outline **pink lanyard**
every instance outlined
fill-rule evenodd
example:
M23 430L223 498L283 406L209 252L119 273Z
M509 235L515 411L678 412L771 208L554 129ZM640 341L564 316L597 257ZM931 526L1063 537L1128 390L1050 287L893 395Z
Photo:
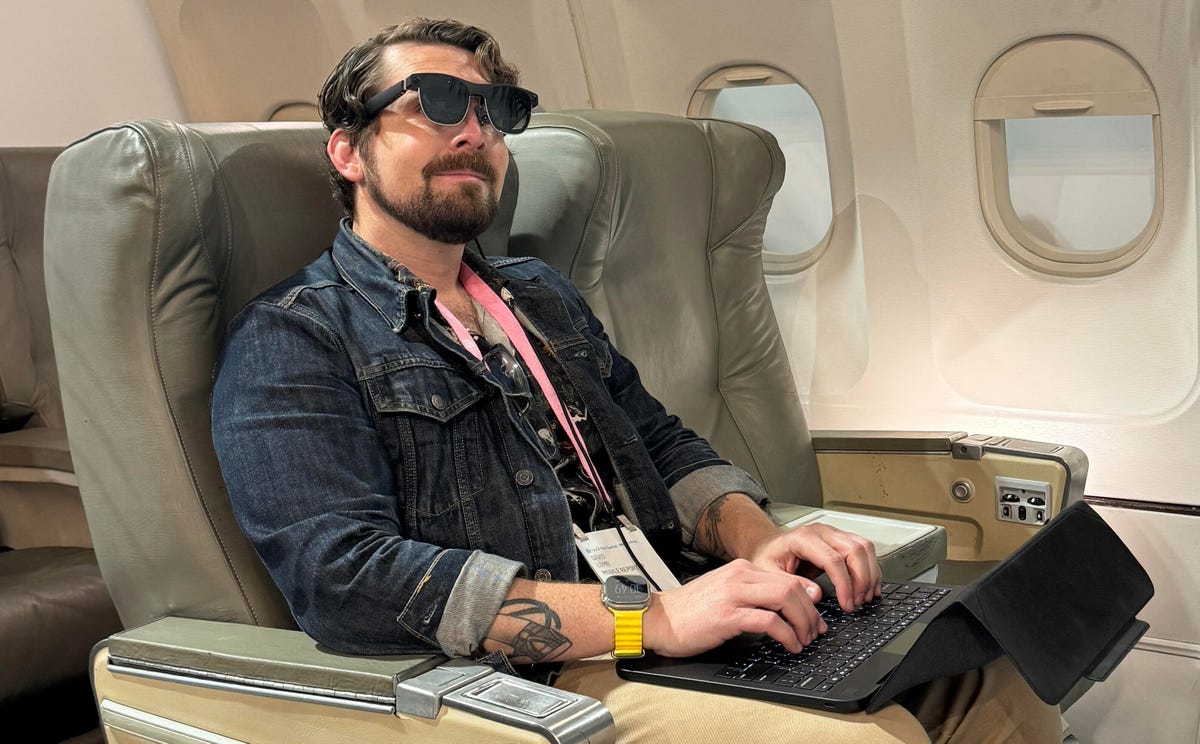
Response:
M580 458L585 474L611 508L612 502L593 463L584 441L573 420L567 413L547 375L522 326L504 301L464 263L460 265L459 278L467 291L500 326L531 373ZM476 358L482 360L483 356L478 346L465 326L440 300L435 300L435 304L463 346Z

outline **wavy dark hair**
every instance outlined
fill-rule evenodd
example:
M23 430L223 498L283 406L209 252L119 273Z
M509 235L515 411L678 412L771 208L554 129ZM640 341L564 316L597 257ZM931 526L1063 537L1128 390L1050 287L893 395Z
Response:
M326 128L330 133L339 128L347 132L351 144L360 150L366 147L369 136L378 130L378 117L367 121L365 102L391 81L382 81L380 61L385 50L392 45L407 42L449 45L463 49L473 54L483 77L490 82L516 85L519 81L519 73L516 67L502 58L497 40L485 30L450 19L433 20L424 18L415 18L385 29L349 50L334 68L324 83L318 99L319 112ZM353 216L354 187L352 183L339 174L329 162L330 178L334 196L340 201L347 216Z

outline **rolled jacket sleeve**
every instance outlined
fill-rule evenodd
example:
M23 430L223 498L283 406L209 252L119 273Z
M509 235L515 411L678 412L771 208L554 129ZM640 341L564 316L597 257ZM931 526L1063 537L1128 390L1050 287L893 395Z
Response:
M452 656L473 656L480 649L483 639L496 617L514 578L525 573L523 564L498 556L476 551L467 560L446 602L441 622L436 633L437 640L444 652Z
M670 494L680 518L683 541L689 548L693 542L698 521L705 508L719 497L731 493L744 493L764 509L769 501L768 495L748 473L730 464L718 464L691 471L670 487Z

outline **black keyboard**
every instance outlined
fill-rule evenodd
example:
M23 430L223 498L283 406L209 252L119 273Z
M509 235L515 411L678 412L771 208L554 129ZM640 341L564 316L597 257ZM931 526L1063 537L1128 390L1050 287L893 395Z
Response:
M767 638L716 673L718 677L755 681L761 683L821 692L830 690L858 666L916 620L930 607L949 592L948 588L920 585L888 583L883 586L882 596L852 613L846 613L838 605L835 597L823 598L816 606L829 630L797 654L791 653L777 641Z

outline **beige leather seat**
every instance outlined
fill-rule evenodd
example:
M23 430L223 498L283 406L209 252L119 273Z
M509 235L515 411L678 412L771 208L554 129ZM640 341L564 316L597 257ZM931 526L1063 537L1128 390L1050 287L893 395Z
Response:
M46 236L51 315L74 459L100 562L126 628L94 656L94 677L107 734L117 740L155 736L186 723L189 734L210 741L212 732L243 740L297 740L357 741L405 734L459 740L500 737L486 717L504 718L502 707L476 691L498 682L460 668L430 670L441 657L363 658L328 653L297 631L286 606L233 519L209 436L209 379L227 322L249 298L316 256L332 237L339 212L324 180L323 131L312 125L221 124L182 126L166 122L137 122L104 130L69 148L54 166ZM804 422L767 299L758 254L765 214L782 177L782 155L768 134L742 125L650 115L591 112L579 115L538 115L528 133L508 139L522 179L519 196L512 169L499 224L483 239L485 251L539 254L572 276L609 327L614 339L640 366L650 387L729 457L802 512L823 504L823 470ZM547 689L515 691L503 691L572 714L570 736L604 740L607 713L593 703ZM519 726L560 726L557 714L501 729L503 737L542 739ZM900 549L900 569L918 565Z
M47 282L68 427L79 448L73 457L99 558L125 628L93 656L94 681L105 732L111 741L178 740L215 740L217 734L245 741L386 741L407 734L421 741L546 740L536 733L486 719L505 711L484 696L456 701L453 695L498 685L505 697L552 694L556 712L517 722L569 729L564 741L603 740L610 718L596 702L555 692L539 693L483 678L477 668L429 671L443 657L355 658L327 652L297 630L285 603L234 521L210 439L210 377L226 323L248 299L316 256L331 240L340 214L326 182L322 130L312 125L208 125L187 127L165 122L139 122L102 131L69 148L55 165L48 198ZM482 709L480 714L451 710L452 705ZM407 681L412 689L397 696L397 684ZM516 194L514 169L507 210Z
M60 740L96 726L87 677L88 653L94 644L121 627L97 566L77 489L62 413L43 276L43 218L46 190L51 164L62 148L0 149L0 661L0 721L5 721L3 736L23 741Z

